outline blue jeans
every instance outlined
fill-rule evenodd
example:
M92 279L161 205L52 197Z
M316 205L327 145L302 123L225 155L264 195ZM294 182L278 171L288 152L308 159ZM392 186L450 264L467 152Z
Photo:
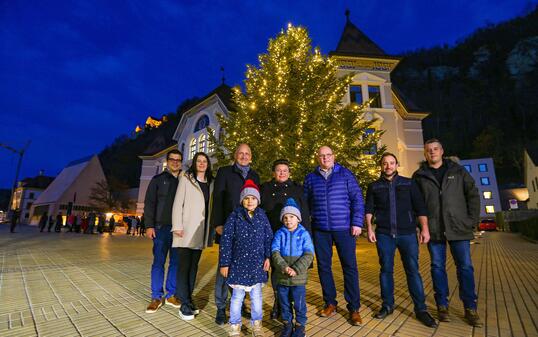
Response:
M336 289L332 271L332 266L333 244L335 244L340 261L344 276L344 297L348 304L347 309L354 312L360 308L360 294L358 270L356 256L356 238L352 236L350 231L321 231L313 230L313 236L319 277L322 288L323 299L326 305L331 304L337 306L336 295Z
M396 248L399 250L403 266L406 274L408 289L414 304L414 308L415 312L426 311L425 297L422 279L419 270L418 262L419 248L416 234L402 235L393 236L386 234L376 233L377 243L377 250L381 267L380 275L381 297L383 301L382 306L390 309L394 309L394 279L393 275L394 263L394 259Z
M290 301L290 297L293 301L293 308L295 312L296 323L306 326L307 319L306 314L307 310L306 303L306 290L304 285L298 286L288 286L278 285L277 289L278 295L281 311L282 320L292 323L293 319L293 314Z
M171 229L171 225L163 226L159 229L155 228L155 237L153 240L153 263L151 269L151 283L152 299L159 299L163 297L164 293L163 287L165 267L167 256L169 253L169 262L166 280L166 298L172 297L175 293L176 287L176 273L178 265L178 256L177 249L172 249L171 247L173 239Z
M246 292L244 289L233 288L231 300L230 305L230 324L241 324L242 321L241 316L241 311L244 299ZM252 288L250 292L251 308L251 322L262 320L263 316L262 305L262 283L258 283Z
M459 282L459 296L463 303L465 308L473 309L477 309L477 297L475 290L474 269L472 263L470 252L470 240L460 240L458 241L449 241L450 251L456 265L458 284ZM447 242L433 242L427 243L431 258L431 272L435 295L436 304L439 306L448 306L448 299L449 291L448 280L446 270L446 251Z

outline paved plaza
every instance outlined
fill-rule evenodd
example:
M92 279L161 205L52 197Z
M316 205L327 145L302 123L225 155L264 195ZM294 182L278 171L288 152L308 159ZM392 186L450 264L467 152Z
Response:
M123 234L87 235L71 233L39 233L35 227L18 227L18 233L10 234L7 225L0 225L0 336L226 336L226 329L213 323L216 311L213 296L213 289L218 252L215 247L205 250L202 256L195 293L195 303L202 310L195 320L187 322L181 320L176 309L166 306L154 314L145 314L150 292L151 241L140 237L129 237ZM332 318L316 317L317 307L322 304L321 289L316 269L310 271L307 289L308 317L307 336L538 336L538 245L527 241L514 234L493 232L484 234L472 247L479 298L479 313L485 324L483 328L472 328L462 321L463 308L459 298L454 265L451 259L447 260L451 290L452 323L441 323L437 329L424 328L412 315L413 309L405 281L405 274L398 259L395 267L396 311L384 320L373 319L372 315L380 306L377 255L374 245L361 238L357 246L360 275L363 325L355 328L348 323L343 296L343 279L337 256L333 265L339 297L338 314ZM281 324L268 318L273 299L269 286L264 291L264 327L266 336L279 336ZM434 306L427 248L421 247L420 266L425 285L429 309ZM243 330L245 337L249 332L245 318Z

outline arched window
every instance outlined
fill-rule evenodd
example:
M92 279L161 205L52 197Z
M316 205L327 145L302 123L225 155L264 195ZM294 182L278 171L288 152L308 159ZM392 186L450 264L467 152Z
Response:
M209 126L209 119L207 115L204 115L200 117L196 123L194 130L195 133L200 130L202 130Z
M193 138L190 143L189 159L193 159L195 154L197 151L197 139L195 138Z
M206 135L205 133L202 133L199 138L198 143L199 141L199 152L207 152L207 148Z
M213 153L215 150L215 144L211 139L210 135L208 135L207 144L208 142L208 153ZM209 133L213 136L215 136L215 130L211 128L209 129Z

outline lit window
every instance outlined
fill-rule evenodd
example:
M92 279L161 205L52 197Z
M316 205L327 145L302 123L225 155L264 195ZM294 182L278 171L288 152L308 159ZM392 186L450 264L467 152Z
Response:
M165 171L167 167L167 163L165 160L162 164L162 171Z
M350 103L355 103L359 105L363 104L362 89L361 85L351 85L350 88Z
M193 138L190 143L189 159L193 159L195 154L197 150L197 139L195 138Z
M202 133L199 138L199 152L203 152L205 153L207 149L206 147L207 145L206 141L206 137L205 133Z
M487 164L483 163L478 165L479 172L488 172Z
M490 185L490 182L489 177L481 177L480 180L482 185Z
M471 165L463 165L466 170L470 173L472 172Z
M484 191L483 193L484 199L491 199L492 197L492 192L490 191Z
M213 153L215 150L215 143L211 140L211 136L213 136L213 138L215 134L215 130L210 128L209 131L211 135L208 135L207 144L208 142L208 153Z
M484 208L486 209L486 213L490 214L495 213L494 206L492 205L488 205Z
M378 86L368 86L369 99L372 100L370 104L371 109L372 108L380 108L382 107L381 100L381 96L380 87Z

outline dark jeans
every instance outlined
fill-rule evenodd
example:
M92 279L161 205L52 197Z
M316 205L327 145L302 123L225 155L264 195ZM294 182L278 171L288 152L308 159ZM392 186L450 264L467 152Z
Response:
M472 263L470 252L470 240L460 240L458 241L449 241L450 251L456 265L457 277L459 284L459 296L463 303L465 308L473 309L477 309L477 297L475 290L474 269ZM446 253L447 242L433 242L427 243L431 258L431 272L435 295L436 304L439 306L448 306L448 299L449 291L448 280L446 270Z
M398 235L395 237L386 234L376 233L377 243L377 250L381 267L380 277L381 295L383 302L382 306L390 309L394 309L394 281L393 272L396 247L400 253L402 263L406 274L408 289L414 304L414 308L415 312L426 311L425 297L422 279L419 270L418 262L419 248L416 234L402 235Z
M231 290L231 288L227 285L226 280L227 279L223 277L220 272L220 268L221 267L217 266L216 280L215 285L215 302L218 310L219 309L226 309L228 297L228 295Z
M344 299L348 302L347 309L354 312L360 308L360 299L359 280L356 256L356 238L352 236L350 231L321 231L313 230L313 236L319 277L322 288L323 297L325 304L330 304L337 305L336 296L336 289L332 271L332 257L333 253L332 246L335 244L344 275Z
M178 265L178 257L177 250L171 249L172 239L171 225L167 225L155 230L155 237L153 240L153 263L151 269L151 281L152 299L158 299L162 298L164 294L163 285L164 280L165 264L168 255L169 253L169 262L166 280L166 299L174 295L176 290L176 273Z
M192 303L192 295L194 290L198 267L198 264L201 256L202 250L185 248L179 247L181 248L173 248L173 250L177 250L178 260L177 277L176 292L176 296L180 301L182 303L188 304Z
M306 326L307 319L306 314L307 310L306 303L306 290L304 285L300 286L288 286L278 285L277 290L280 304L282 320L286 321L291 323L293 319L293 314L291 306L290 299L293 301L293 307L295 314L296 323Z

